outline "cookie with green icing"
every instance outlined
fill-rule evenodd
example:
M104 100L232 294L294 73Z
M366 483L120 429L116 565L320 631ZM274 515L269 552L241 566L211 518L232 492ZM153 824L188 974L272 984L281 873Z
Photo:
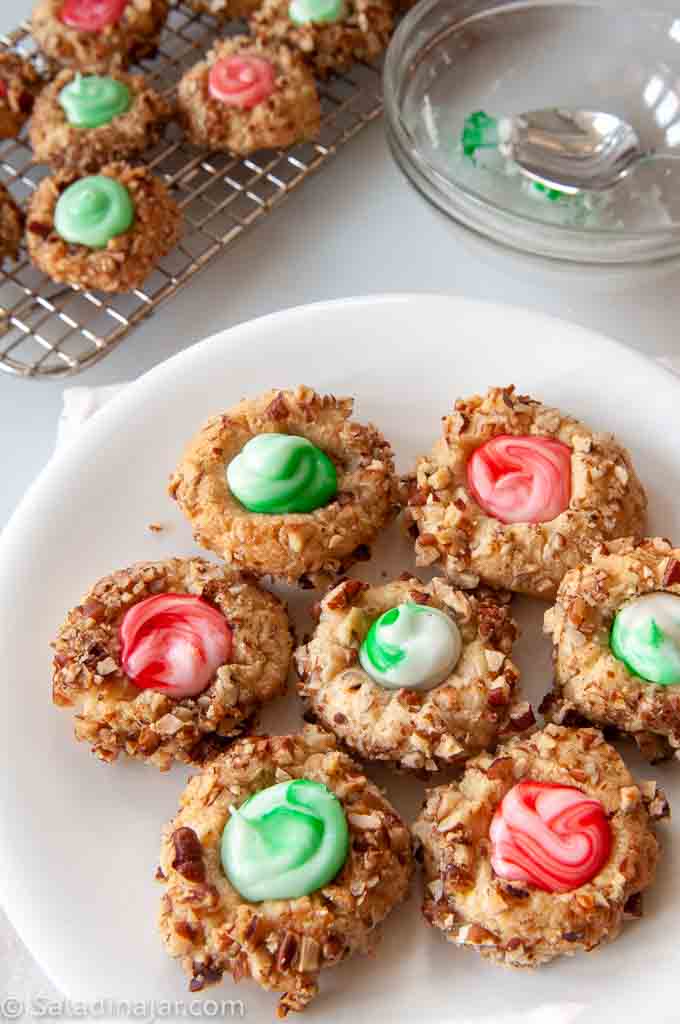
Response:
M85 74L63 69L41 94L35 106L30 128L30 137L36 160L60 169L67 168L90 174L111 161L130 158L157 144L173 112L172 104L151 87L143 75L131 75L118 70L105 75Z
M173 247L181 232L182 217L178 207L165 185L144 166L134 167L122 162L104 165L97 174L84 176L72 171L64 171L42 180L29 202L26 237L29 254L34 264L55 281L108 292L126 292L141 287L160 259Z
M387 45L393 28L394 9L389 0L264 0L250 19L251 31L257 36L270 42L278 42L302 53L318 77L325 77L330 73L347 69L356 60L370 62L380 55Z
M479 751L492 747L504 736L520 733L534 723L533 712L517 691L518 672L510 656L517 629L502 595L459 591L444 579L436 578L427 584L415 578L404 578L373 587L357 579L346 579L326 594L317 607L317 625L311 638L295 650L299 692L314 716L346 746L364 759L394 762L398 767L432 773L447 765L457 765Z
M187 446L169 489L190 521L195 539L236 567L305 586L325 584L359 560L366 560L371 544L397 511L397 486L390 446L375 426L352 419L353 399L319 394L302 385L285 391L273 390L243 401L207 421Z
M594 549L592 558L568 572L559 588L555 605L545 615L545 629L554 639L554 686L544 703L547 718L559 724L589 722L634 738L645 758L653 763L676 755L680 748L680 549L664 538L652 537L641 540L629 538L609 542Z
M254 736L239 740L188 781L176 816L163 833L159 876L164 887L159 925L165 948L189 973L193 992L229 973L237 980L249 978L280 995L278 1016L302 1009L317 995L322 969L372 950L379 938L380 926L407 894L413 866L409 831L396 810L351 758L337 749L331 734L309 725L298 734L272 737Z

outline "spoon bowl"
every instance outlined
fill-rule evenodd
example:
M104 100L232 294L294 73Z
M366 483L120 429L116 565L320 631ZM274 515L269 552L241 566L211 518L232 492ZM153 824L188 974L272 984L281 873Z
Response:
M643 149L635 128L614 114L598 111L549 108L500 119L498 127L500 152L506 157L515 162L526 176L544 185L570 193L581 191L605 191L615 186L642 161L665 156L677 159L676 155Z

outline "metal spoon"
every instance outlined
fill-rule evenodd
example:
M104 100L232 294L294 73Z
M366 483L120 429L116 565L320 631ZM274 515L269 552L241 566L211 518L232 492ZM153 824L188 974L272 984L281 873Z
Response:
M656 157L679 159L680 154L643 148L633 127L615 115L604 112L551 108L498 119L499 149L503 155L514 161L526 176L543 184L572 194L582 190L603 191L614 186L641 162Z

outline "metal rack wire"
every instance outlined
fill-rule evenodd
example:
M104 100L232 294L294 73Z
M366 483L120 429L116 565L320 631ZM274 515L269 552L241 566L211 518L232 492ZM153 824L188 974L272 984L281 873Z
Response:
M20 377L53 378L77 373L104 358L140 320L148 316L322 165L382 111L380 68L359 63L348 73L319 84L322 108L321 132L317 140L285 151L265 151L248 158L199 151L184 140L178 127L171 124L160 144L145 154L142 160L167 183L184 212L185 230L179 244L164 258L142 288L125 295L108 295L53 283L31 264L23 247L16 265L7 260L0 270L0 370ZM196 14L179 0L171 0L171 10L157 55L140 67L159 92L172 93L180 76L201 57L221 31L212 17ZM0 179L22 205L50 170L34 163L24 133L19 139L0 143ZM11 48L39 64L41 59L26 23L8 36L0 36L0 50Z

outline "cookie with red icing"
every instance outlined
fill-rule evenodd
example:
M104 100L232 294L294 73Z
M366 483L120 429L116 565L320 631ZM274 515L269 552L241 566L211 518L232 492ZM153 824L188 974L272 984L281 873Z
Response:
M313 69L316 75L323 78L334 72L341 72L349 68L355 61L370 62L376 60L387 46L393 29L394 11L391 0L263 0L250 19L250 27L255 35L270 43L284 43L299 52Z
M32 34L44 53L62 65L88 72L102 73L127 67L131 63L153 56L157 48L160 35L168 14L168 0L38 0L32 15Z
M285 608L275 596L252 583L238 572L226 570L201 559L174 560L140 563L99 580L67 617L54 643L53 703L75 710L75 738L89 743L94 753L103 761L113 761L122 752L167 770L174 759L196 764L225 748L252 723L260 706L284 692L292 647L290 628Z
M617 937L626 917L641 917L643 892L652 884L660 851L652 823L669 815L667 799L654 782L636 783L617 752L596 729L571 729L550 724L529 738L515 738L492 754L483 754L469 762L461 781L432 789L412 830L422 852L425 878L424 917L454 944L474 948L484 957L515 967L531 967L580 950L588 951Z
M417 564L430 566L440 560L447 575L459 587L470 588L482 583L551 600L564 574L588 557L598 543L643 531L647 500L627 450L610 434L596 433L573 417L508 388L491 388L486 395L456 401L453 412L443 418L443 433L429 456L418 458L414 473L406 479L406 524L414 536Z
M206 57L183 75L178 87L178 110L187 135L194 144L212 150L228 150L241 156L265 148L283 148L317 137L320 127L320 102L312 73L298 55L288 47L278 43L266 44L257 39L242 35L221 40Z

